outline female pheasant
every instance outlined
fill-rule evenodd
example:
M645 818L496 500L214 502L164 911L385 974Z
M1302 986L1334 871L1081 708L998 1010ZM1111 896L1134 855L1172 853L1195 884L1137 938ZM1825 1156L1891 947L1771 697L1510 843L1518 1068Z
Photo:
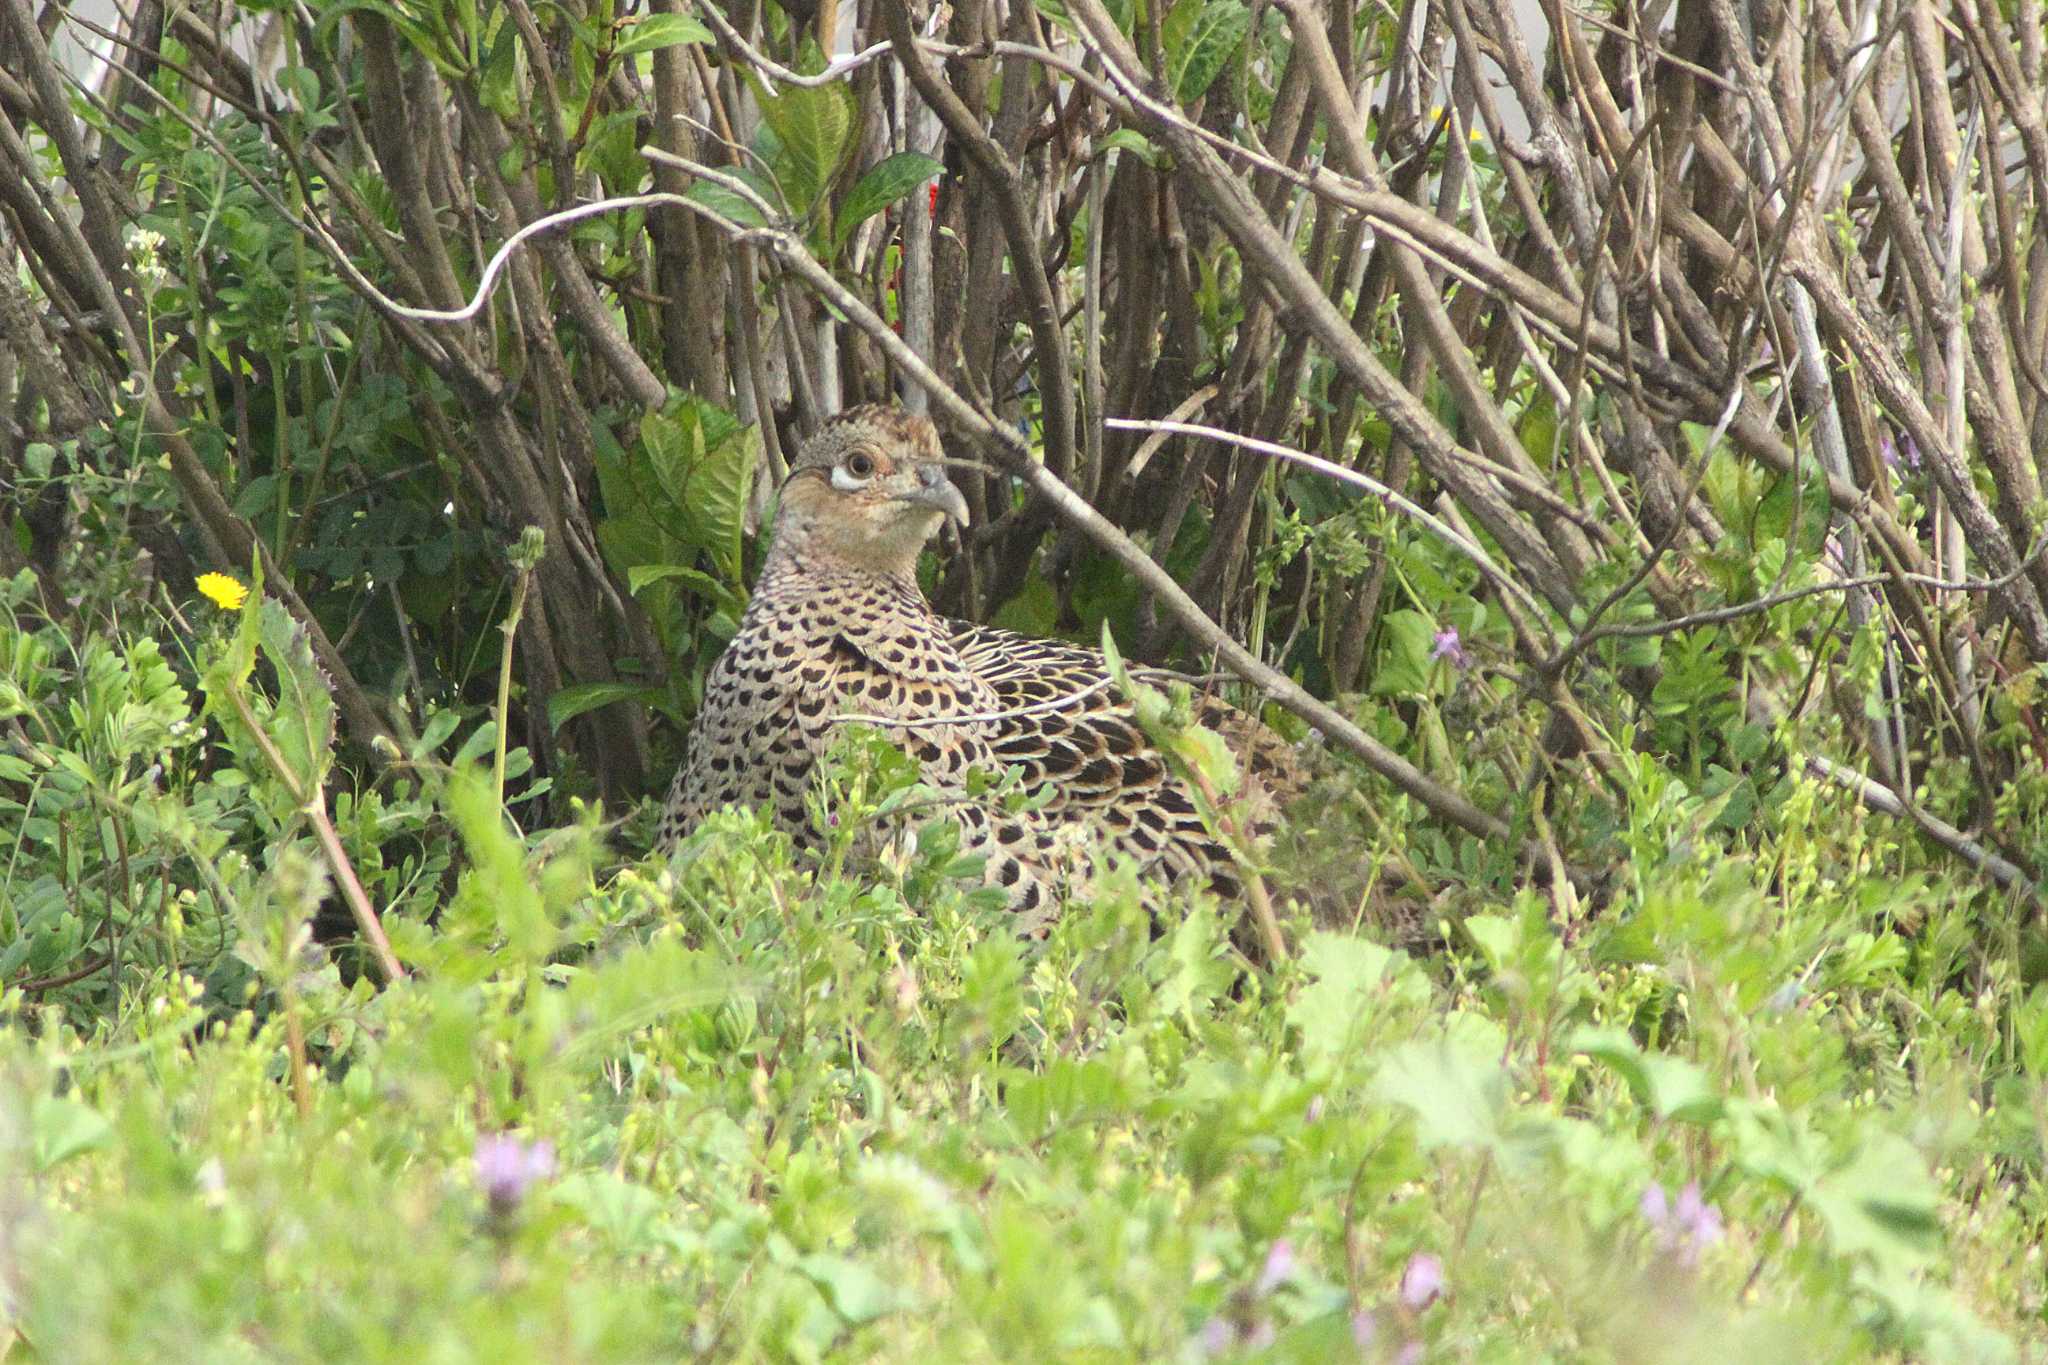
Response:
M710 811L725 805L762 806L802 845L816 841L805 804L813 770L846 715L867 717L915 760L961 829L963 850L986 855L988 883L1006 888L1022 932L1041 934L1057 910L1061 886L1074 880L1073 853L1092 837L1138 861L1141 870L1178 881L1196 877L1234 895L1237 884L1230 852L1208 831L1191 797L1113 689L1103 656L1085 648L947 620L934 613L915 581L916 558L944 519L966 524L966 503L945 473L937 431L926 418L871 404L842 412L803 447L783 488L767 560L740 628L708 677L689 752L668 796L659 843L670 846ZM1271 774L1291 757L1277 738L1243 714L1211 701L1201 714ZM994 799L966 794L969 772L997 773L1018 769L1031 808L1007 813Z

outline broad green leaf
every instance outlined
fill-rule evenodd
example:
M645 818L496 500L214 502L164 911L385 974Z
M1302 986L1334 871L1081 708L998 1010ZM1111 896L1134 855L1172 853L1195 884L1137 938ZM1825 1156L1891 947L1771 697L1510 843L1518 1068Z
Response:
M277 479L275 475L263 474L249 481L236 497L234 507L237 514L248 519L255 520L264 517L270 510L275 500Z
M662 412L644 417L641 429L643 447L658 488L682 524L678 531L689 550L708 553L722 576L731 584L740 582L745 517L756 461L755 435L722 409L692 397L683 397Z
M1408 1043L1390 1052L1371 1088L1379 1098L1410 1109L1416 1115L1418 1140L1423 1149L1446 1146L1483 1150L1497 1145L1502 1135L1509 1097L1509 1077L1497 1056L1482 1055L1467 1041L1447 1038Z
M519 111L519 73L521 66L521 40L517 25L508 19L501 22L484 62L478 85L479 99L485 108L503 118L513 118Z
M1240 0L1180 0L1168 18L1169 26L1186 11L1192 13L1177 44L1171 31L1166 37L1170 83L1177 99L1185 105L1201 98L1239 48L1250 28L1250 11Z
M796 1266L823 1291L837 1313L851 1324L862 1324L906 1306L909 1301L904 1286L887 1281L871 1267L843 1256L821 1252L803 1256Z
M712 181L699 180L685 193L685 198L701 205L722 217L742 227L759 228L768 226L768 221L753 203L736 192Z
M1288 1023L1300 1032L1303 1062L1310 1066L1333 1065L1353 1054L1361 1042L1372 1035L1373 1025L1391 1013L1415 1017L1428 1003L1428 986L1407 956L1352 935L1318 932L1310 934L1302 946L1302 967L1316 979L1301 990L1287 1012Z
M1114 149L1125 151L1137 157L1147 166L1155 170L1161 168L1168 160L1167 156L1156 144L1134 129L1120 128L1101 140L1096 146L1103 151Z
M680 14L658 13L641 16L625 29L615 48L616 55L627 56L684 44L713 44L716 36L698 20Z
M650 1239L658 1233L665 1201L653 1191L606 1169L573 1173L562 1178L554 1187L553 1198L557 1203L576 1211L590 1228L604 1237L614 1252L630 1255L645 1250Z
M1731 1150L1737 1164L1754 1175L1779 1182L1819 1213L1836 1251L1867 1256L1884 1272L1902 1272L1929 1262L1940 1251L1939 1190L1920 1153L1902 1138L1866 1122L1843 1139L1820 1134L1806 1114L1788 1113L1765 1101L1730 1101Z
M731 586L691 566L669 563L641 563L630 567L627 574L630 592L636 596L645 588L661 581L677 580L698 596L734 614L744 610L745 601L742 595Z
M922 153L902 152L888 157L871 168L857 181L840 206L834 225L834 250L841 248L860 224L944 172L943 163Z
M799 218L808 217L852 150L856 103L850 89L840 84L812 87L786 87L772 95L758 82L754 85L765 129L773 138L764 142L763 155L773 169L788 209Z
M32 1104L31 1122L37 1171L45 1172L74 1156L106 1146L112 1138L112 1125L98 1111L78 1101L54 1096L42 1096Z
M1417 611L1405 609L1388 614L1385 623L1385 635L1379 665L1373 676L1370 691L1375 695L1422 695L1429 690L1430 654L1435 633L1430 618Z
M1573 1035L1568 1044L1571 1051L1582 1052L1607 1065L1624 1079L1637 1099L1660 1117L1695 1123L1709 1123L1721 1116L1724 1104L1703 1068L1687 1060L1641 1049L1623 1029L1584 1028Z
M452 709L439 709L431 713L412 747L415 763L430 758L453 734L460 724L461 713Z
M553 693L547 700L547 712L551 731L558 731L570 721L589 712L619 701L643 700L652 692L659 692L645 684L613 681L601 681L567 686Z

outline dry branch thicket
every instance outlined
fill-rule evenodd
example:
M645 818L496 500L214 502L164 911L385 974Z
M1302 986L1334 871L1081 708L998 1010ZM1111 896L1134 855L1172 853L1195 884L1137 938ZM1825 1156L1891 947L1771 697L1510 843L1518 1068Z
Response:
M976 526L934 593L943 610L976 619L1017 600L1072 628L1106 577L1134 579L1138 654L1214 654L1453 826L1495 837L1516 826L1507 803L1565 762L1579 781L1619 783L1625 732L1702 705L1679 682L1709 649L1736 709L1715 719L1830 748L1788 758L1903 817L2013 890L2028 886L2048 747L2032 708L2048 652L2048 234L2048 82L2040 1L1737 6L1732 0L1602 6L1217 0L705 5L352 0L249 6L132 0L97 20L82 3L0 4L0 367L10 559L33 566L55 604L86 471L115 482L166 463L182 505L136 497L122 516L160 568L265 565L266 584L306 621L357 741L469 683L462 641L488 626L493 550L531 524L547 534L521 647L529 743L555 769L563 742L612 795L657 784L643 708L587 708L554 735L548 699L669 696L680 719L735 583L628 515L686 394L753 424L739 490L756 520L792 442L841 405L896 396L931 411L982 469L963 478ZM1528 717L1526 745L1425 773L1334 700L1374 685L1402 609L1490 632L1476 732ZM499 244L551 215L609 198L627 201L535 234L468 310ZM1275 462L1311 453L1375 494ZM402 524L411 542L356 544Z

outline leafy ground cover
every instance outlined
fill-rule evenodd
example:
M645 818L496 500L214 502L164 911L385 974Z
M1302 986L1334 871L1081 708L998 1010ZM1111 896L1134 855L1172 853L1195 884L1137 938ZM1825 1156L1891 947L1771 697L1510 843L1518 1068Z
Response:
M1763 784L1737 836L1718 820L1728 802L1635 753L1621 790L1556 817L1573 859L1604 848L1607 880L1583 894L1508 873L1341 770L1329 779L1383 822L1356 846L1463 888L1440 902L1434 952L1391 948L1375 913L1288 912L1296 953L1269 973L1244 969L1217 906L1193 902L1152 933L1134 881L1118 873L1038 950L1014 941L938 826L878 870L805 863L762 825L722 816L670 862L617 860L633 835L598 823L519 836L521 751L492 778L493 733L432 720L384 780L335 802L331 821L408 974L381 988L369 954L315 944L339 897L304 796L330 774L332 718L289 618L259 597L207 616L175 666L146 635L70 648L52 627L4 626L9 820L7 979L0 1043L0 1224L8 1359L1532 1360L1991 1360L2039 1357L2048 999L2027 984L2018 939L1988 934L1985 892L1945 876L1894 826L1791 774ZM869 817L914 807L903 764L856 748L832 779L847 845Z

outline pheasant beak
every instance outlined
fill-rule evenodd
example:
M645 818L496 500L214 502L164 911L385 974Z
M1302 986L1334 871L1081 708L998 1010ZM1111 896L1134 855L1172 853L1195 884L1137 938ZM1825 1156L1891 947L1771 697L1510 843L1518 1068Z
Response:
M919 470L919 486L912 491L899 495L899 500L927 506L940 512L962 529L969 524L969 510L962 493L947 477L943 466L934 463L921 466Z

